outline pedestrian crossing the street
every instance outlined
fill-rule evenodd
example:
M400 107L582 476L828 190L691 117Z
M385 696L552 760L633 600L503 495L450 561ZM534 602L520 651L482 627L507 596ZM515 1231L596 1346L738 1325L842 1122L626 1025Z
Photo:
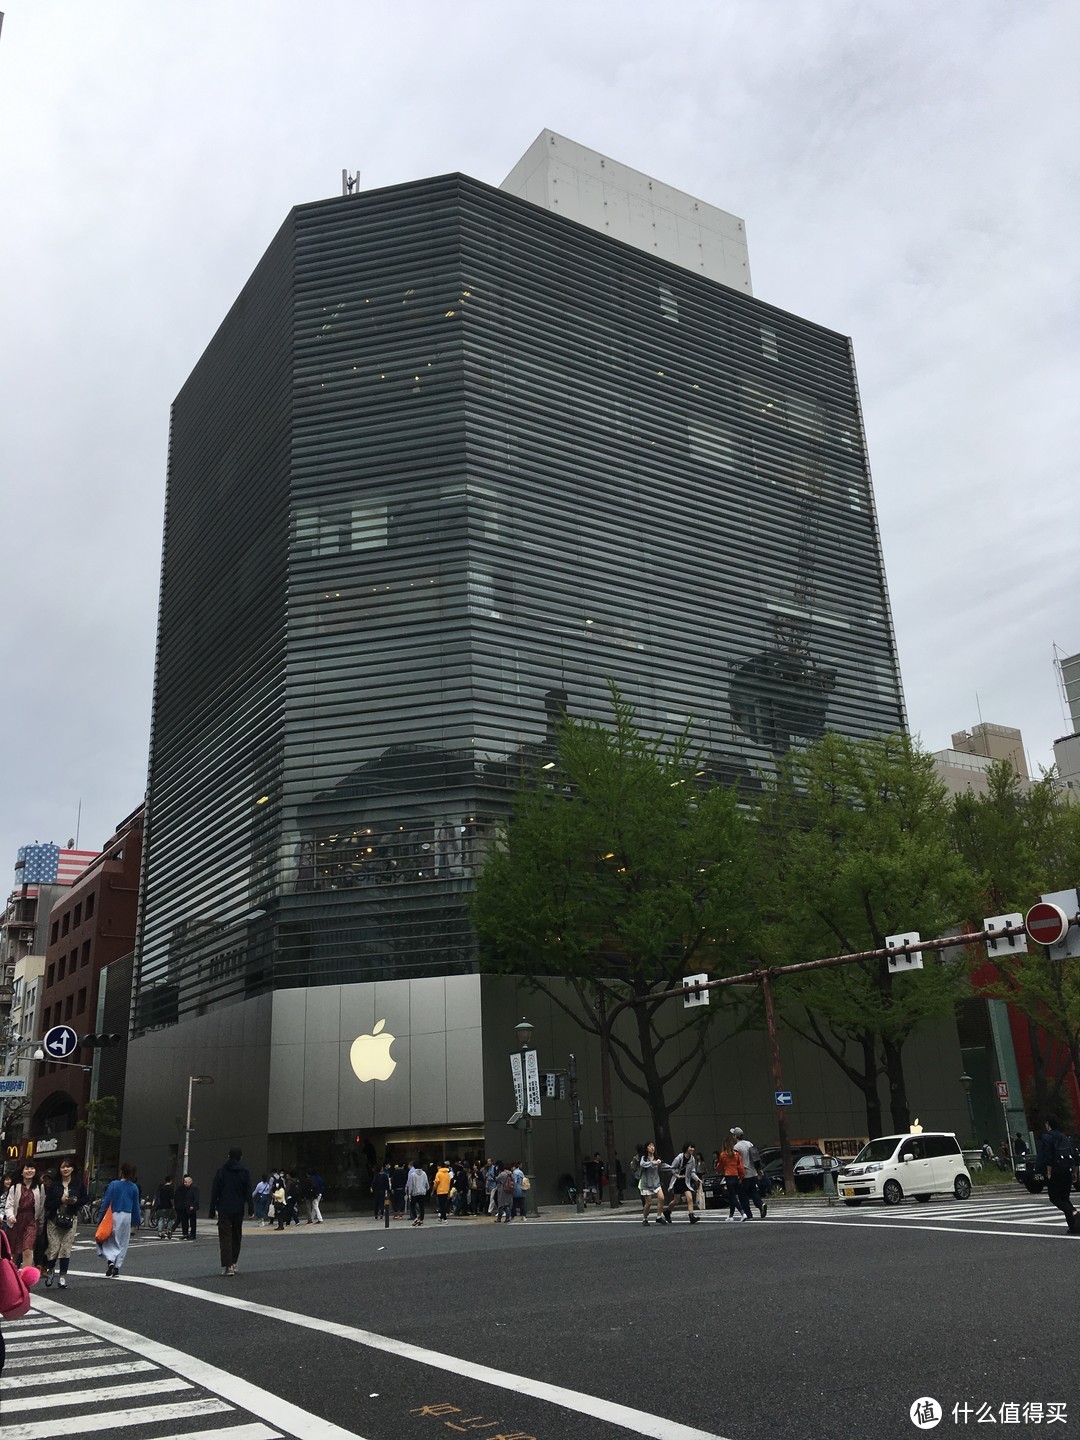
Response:
M81 1313L68 1312L58 1303L36 1297L30 1315L5 1326L6 1359L0 1385L4 1399L3 1440L43 1440L87 1431L104 1440L137 1431L139 1440L277 1440L331 1436L339 1440L361 1440L326 1421L200 1361Z

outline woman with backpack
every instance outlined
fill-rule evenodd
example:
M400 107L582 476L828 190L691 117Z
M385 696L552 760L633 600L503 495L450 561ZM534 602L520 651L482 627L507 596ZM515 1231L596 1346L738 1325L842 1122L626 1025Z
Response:
M64 1157L59 1164L59 1177L46 1188L44 1206L47 1237L47 1247L45 1261L45 1287L51 1289L55 1267L59 1261L58 1285L62 1290L67 1287L67 1272L78 1228L78 1220L81 1207L87 1203L87 1190L81 1179L76 1175L73 1160Z
M496 1206L495 1223L502 1221L510 1223L512 1216L515 1186L515 1181L512 1167L497 1161L498 1165L495 1194L496 1198Z

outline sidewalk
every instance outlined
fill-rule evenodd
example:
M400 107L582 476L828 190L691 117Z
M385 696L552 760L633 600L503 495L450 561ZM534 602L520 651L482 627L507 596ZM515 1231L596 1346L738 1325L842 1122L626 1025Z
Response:
M597 1222L616 1219L639 1219L640 1203L632 1193L628 1193L622 1204L614 1209L609 1204L589 1205L580 1213L574 1205L562 1203L542 1204L537 1219L544 1221L578 1221ZM289 1234L311 1236L328 1229L338 1233L406 1228L412 1223L407 1220L392 1220L389 1227L367 1214L326 1215L322 1225L303 1223L287 1227ZM833 1208L842 1205L839 1197L826 1197L820 1192L782 1196L775 1192L768 1200L769 1214L796 1210ZM1011 1178L1003 1175L999 1181L973 1186L973 1197L983 1194L995 1196L1003 1191L1009 1193L1020 1188ZM491 1214L451 1218L445 1224L479 1226L495 1223ZM250 1220L245 1222L245 1238L261 1235L280 1234L275 1225L266 1226ZM705 1214L721 1217L726 1206L709 1207ZM439 1225L437 1217L429 1212L425 1222L425 1228Z

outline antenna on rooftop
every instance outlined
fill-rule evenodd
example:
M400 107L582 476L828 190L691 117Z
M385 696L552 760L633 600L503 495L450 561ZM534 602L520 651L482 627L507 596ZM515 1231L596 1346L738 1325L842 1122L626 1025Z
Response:
M347 169L342 169L342 196L353 195L359 193L360 187L360 170L358 169L354 175L350 174Z

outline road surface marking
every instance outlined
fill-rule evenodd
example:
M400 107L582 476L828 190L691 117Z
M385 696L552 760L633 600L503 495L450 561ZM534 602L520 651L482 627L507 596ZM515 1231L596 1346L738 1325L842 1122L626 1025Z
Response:
M175 1432L165 1436L154 1437L154 1440L282 1440L281 1433L259 1422L206 1430Z
M159 1380L138 1382L128 1385L115 1385L73 1391L57 1396L37 1391L21 1394L20 1404L34 1407L35 1411L50 1408L118 1402L194 1388L189 1381L176 1377L167 1377ZM89 1428L88 1423L80 1417L73 1421L76 1428L82 1429ZM45 1377L40 1377L33 1382L38 1386L48 1383Z
M844 1217L832 1219L805 1218L790 1223L824 1226L873 1229L890 1228L901 1230L915 1229L953 1235L975 1235L1005 1238L1056 1239L1076 1239L1067 1231L1057 1234L1016 1231L1011 1233L994 1230L977 1229L972 1226L956 1226L892 1223L885 1221L873 1222Z
M218 1399L207 1399L188 1402L140 1407L130 1411L108 1410L72 1417L48 1420L35 1416L26 1423L14 1424L6 1423L3 1432L4 1440L57 1440L85 1431L103 1434L114 1428L138 1426L167 1421L186 1420L197 1416L230 1412L232 1407ZM200 1440L199 1432L195 1431L191 1440Z
M14 1333L7 1332L5 1338L8 1349L21 1349L42 1344L43 1341L48 1341L50 1345L62 1347L69 1337L69 1331L64 1327L51 1324L47 1326L36 1326L19 1330Z
M75 1361L120 1356L128 1353L118 1347L105 1346L98 1342L94 1342L99 1348L94 1349L62 1350L55 1346L42 1347L40 1351L22 1355L17 1358L8 1357L5 1367L5 1372L17 1369L28 1369L54 1366L58 1359L67 1364Z
M84 1380L104 1379L114 1376L148 1372L159 1368L150 1362L128 1360L122 1363L97 1367L90 1366L59 1370L51 1367L45 1375L10 1378L4 1381L5 1389L29 1389L35 1386L67 1384Z
M335 1425L255 1385L188 1354L121 1327L36 1295L33 1303L48 1315L62 1315L68 1324L154 1362L257 1417L295 1440L363 1440L362 1436ZM145 1415L145 1424L159 1419L184 1418L188 1412L182 1407L172 1407L176 1414L152 1414L151 1410L170 1410L166 1405L129 1412L134 1415ZM42 1432L41 1425L54 1423L34 1421L25 1428L24 1440L47 1440L47 1434L64 1434L73 1422L64 1420L65 1431ZM213 1408L191 1413L214 1413L230 1409L219 1401L192 1401L193 1405L209 1405ZM75 1428L88 1431L95 1428L95 1416L79 1416ZM96 1420L97 1427L104 1429L119 1422L107 1415ZM7 1426L2 1440L20 1440L20 1435ZM180 1286L177 1290L200 1296L200 1291ZM133 1425L144 1421L132 1418L122 1423ZM123 1277L119 1283L134 1283ZM248 1308L238 1301L239 1309Z
M546 1382L438 1352L361 1328L224 1295L218 1295L178 1282L139 1276L124 1276L121 1283L143 1285L234 1309L248 1316L255 1315L342 1338L400 1359L406 1359L459 1376L547 1402L657 1440L725 1440L725 1437L629 1406ZM101 1322L86 1323L86 1317L71 1312L72 1321L111 1338L121 1333ZM328 1426L311 1434L312 1440L328 1440L343 1433ZM144 1342L130 1347L153 1359L154 1342ZM286 1428L278 1412L274 1414L273 1422ZM183 1373L189 1373L173 1362L163 1362ZM248 1409L259 1414L253 1405L237 1400Z

